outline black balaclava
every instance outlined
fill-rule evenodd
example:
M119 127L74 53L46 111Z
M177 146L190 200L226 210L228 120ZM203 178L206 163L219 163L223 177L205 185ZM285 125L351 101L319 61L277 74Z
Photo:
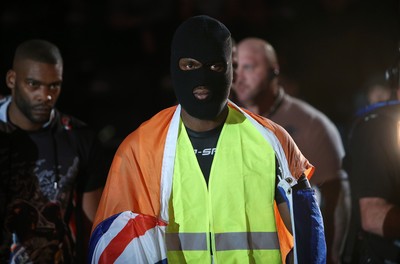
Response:
M217 20L205 15L191 17L178 27L172 39L171 52L171 73L172 81L176 96L178 101L189 114L194 117L205 120L212 120L220 114L226 105L232 80L231 53L232 46L231 41L231 35L227 27ZM202 63L202 67L196 70L184 71L179 68L179 60L182 58L192 58ZM199 86L206 86L211 92L211 96L205 100L199 101L193 94L193 89ZM210 70L209 65L217 62L226 64L224 72L217 72Z

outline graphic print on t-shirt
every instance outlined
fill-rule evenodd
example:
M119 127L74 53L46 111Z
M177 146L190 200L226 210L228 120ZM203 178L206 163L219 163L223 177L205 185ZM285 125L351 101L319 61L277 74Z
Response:
M223 126L222 125L212 130L201 132L196 132L187 128L186 128L188 135L190 139L197 159L207 184L208 182L210 172L213 159L216 152L216 147L219 136Z

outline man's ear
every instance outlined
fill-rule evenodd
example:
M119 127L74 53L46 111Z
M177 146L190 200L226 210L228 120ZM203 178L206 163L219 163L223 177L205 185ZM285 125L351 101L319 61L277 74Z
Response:
M6 85L11 89L15 88L16 76L16 72L13 70L9 70L6 75Z

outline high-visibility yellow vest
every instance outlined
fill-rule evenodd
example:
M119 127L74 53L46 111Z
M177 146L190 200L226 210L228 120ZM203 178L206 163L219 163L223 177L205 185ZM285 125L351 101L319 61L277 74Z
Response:
M228 117L220 135L210 173L208 188L199 166L190 140L182 123L180 125L169 210L169 222L166 235L168 263L211 263L212 259L214 264L237 263L241 264L250 263L281 263L281 258L274 214L275 180L275 154L273 149L250 122L240 112L230 109Z

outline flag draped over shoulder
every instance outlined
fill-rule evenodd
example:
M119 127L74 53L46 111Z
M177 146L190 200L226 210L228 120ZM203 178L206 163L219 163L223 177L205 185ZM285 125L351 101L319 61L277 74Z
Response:
M139 264L156 263L166 263L166 249L164 241L165 228L167 224L160 220L152 216L136 214L130 211L127 211L114 215L106 220L96 227L92 234L89 251L89 263L97 263L101 264L116 263L135 263Z
M168 204L172 181L178 125L180 121L180 105L165 109L143 124L122 142L115 155L94 223L90 242L89 263L166 263L165 229L168 223ZM303 211L307 218L301 223L295 223L294 238L285 227L278 211L275 206L276 222L283 264L287 255L294 247L294 251L305 250L303 254L318 254L311 262L297 261L297 256L295 252L295 263L324 263L326 251L321 215L319 209L315 211L314 192L309 198L310 203L303 205L301 201L293 205L293 198L290 194L289 200L292 216L292 222L297 220L293 216L295 211ZM312 176L314 168L302 154L289 135L283 128L267 119L239 108L230 102L229 106L241 111L261 132L264 136L273 146L282 163L281 189L286 196L299 178L303 173L309 180ZM303 235L296 236L296 231L303 230ZM300 242L301 248L296 245L295 241Z

